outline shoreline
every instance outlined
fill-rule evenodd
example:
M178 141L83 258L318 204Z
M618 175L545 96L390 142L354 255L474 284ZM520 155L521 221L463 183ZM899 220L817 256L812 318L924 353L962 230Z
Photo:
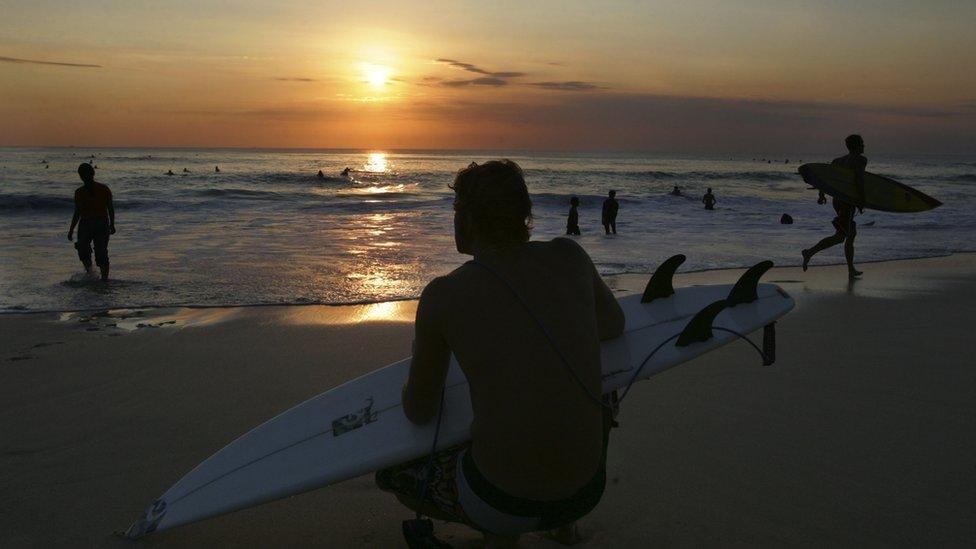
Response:
M419 296L410 296L340 302L249 303L241 304L170 304L128 305L106 308L21 310L11 309L0 309L0 318L10 315L32 315L70 313L94 313L106 311L129 311L143 309L157 310L238 309L280 307L354 307L419 300ZM965 250L915 257L858 261L856 265L870 265L913 261L971 255L976 255L976 250L972 251ZM746 269L752 265L743 265L732 267L720 267L677 271L676 277L682 275L717 273ZM639 271L623 271L600 275L605 279L612 279L635 276L649 276L654 273ZM823 263L808 266L811 270L832 267L845 266L844 261ZM800 268L800 265L775 265L770 272L774 272L778 269Z
M777 267L764 277L792 294L798 306L777 323L778 361L762 367L748 344L733 343L633 387L611 434L606 492L597 508L579 523L587 541L578 547L645 547L649 539L662 546L969 546L976 543L976 480L971 473L976 454L976 376L971 364L969 323L976 303L976 254L876 263L860 281L848 281L845 266ZM0 469L0 546L73 546L127 548L133 544L111 534L127 527L154 499L203 460L255 426L324 391L409 355L417 300L351 306L296 306L183 309L130 317L78 313L0 315ZM400 547L400 521L412 515L366 476L156 534L139 543L155 547L272 546ZM460 549L480 547L480 535L466 527L437 523L437 535ZM740 270L677 273L676 286L735 282ZM641 291L649 274L630 274L608 280L619 291ZM522 541L524 547L561 548L541 535L529 534Z

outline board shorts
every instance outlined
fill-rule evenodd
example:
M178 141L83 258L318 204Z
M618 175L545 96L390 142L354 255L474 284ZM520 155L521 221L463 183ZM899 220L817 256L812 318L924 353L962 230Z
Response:
M78 225L77 241L75 245L79 258L84 265L90 266L92 261L92 247L94 247L95 263L100 267L106 267L110 264L107 249L110 236L109 222L108 218L80 218Z
M470 452L470 442L435 452L431 465L429 482L424 500L425 510L433 518L462 523L480 531L500 535L513 535L556 528L574 522L589 513L600 502L606 485L606 450L611 419L608 413L605 422L603 455L597 471L588 482L570 497L555 501L538 501L510 495L487 480L478 469ZM406 506L416 509L429 455L410 462L378 471L375 476L375 482L380 489L393 493Z
M845 237L846 238L852 238L856 236L857 230L856 228L857 224L853 219L846 219L839 217L835 217L832 222L837 234Z

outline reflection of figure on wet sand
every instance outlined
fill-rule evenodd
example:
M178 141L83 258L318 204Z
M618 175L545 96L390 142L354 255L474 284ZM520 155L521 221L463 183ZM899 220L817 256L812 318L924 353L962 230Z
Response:
M109 259L107 251L109 236L115 233L115 215L111 192L108 187L94 180L95 171L89 163L81 163L77 172L85 184L74 191L75 208L68 234L68 241L73 240L74 228L78 225L78 240L74 245L87 273L92 273L92 244L94 244L95 263L99 266L102 280L107 280L109 275Z
M823 239L811 248L802 250L801 254L803 259L802 268L806 272L810 260L817 253L840 243L845 242L845 257L847 264L850 278L859 277L863 273L854 268L854 242L857 232L857 225L854 220L855 212L855 206L834 196L832 204L837 216L832 221L835 230L834 234ZM863 203L864 192L863 181L867 160L863 155L864 149L863 139L858 135L849 135L845 141L849 154L832 160L832 165L845 167L854 171L856 187ZM858 210L863 213L863 207L858 206Z
M619 205L615 198L616 192L615 190L609 190L608 197L603 203L602 210L601 221L605 229L606 234L617 234L616 227L616 221Z
M706 194L702 198L702 202L705 206L705 210L714 210L714 204L716 203L716 199L712 193L712 189L708 187Z
M568 215L566 231L566 235L580 235L578 212L579 198L574 196L570 201L571 207Z

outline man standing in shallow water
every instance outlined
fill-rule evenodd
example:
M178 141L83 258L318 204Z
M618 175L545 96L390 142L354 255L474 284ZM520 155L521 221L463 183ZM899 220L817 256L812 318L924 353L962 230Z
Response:
M621 335L624 327L624 314L583 248L570 239L558 238L548 242L529 242L531 203L520 167L505 159L471 166L459 172L455 180L455 240L458 251L475 257L451 273L430 282L423 292L417 310L414 353L403 395L403 408L410 421L421 425L436 419L452 352L469 382L472 407L471 442L435 453L424 499L420 501L428 457L376 473L378 487L394 493L402 503L431 517L466 524L484 533L487 547L513 547L522 533L545 530L564 544L579 541L574 522L589 513L601 499L606 481L606 457L610 412L600 401L601 387L600 341Z
M94 180L94 169L89 163L81 163L78 168L78 173L84 184L75 191L74 196L75 209L67 237L69 241L73 240L74 228L78 225L78 239L75 245L80 259L88 273L92 273L92 244L94 244L95 263L99 267L102 281L108 280L109 272L109 259L107 249L110 234L115 234L115 215L111 192L108 187Z

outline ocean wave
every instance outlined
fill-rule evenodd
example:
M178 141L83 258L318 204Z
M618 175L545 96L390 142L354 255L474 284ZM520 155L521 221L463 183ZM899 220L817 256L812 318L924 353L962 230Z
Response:
M526 177L539 176L575 178L584 177L604 177L610 179L625 179L643 181L678 181L701 180L742 180L765 181L786 181L798 179L799 175L794 172L770 171L744 171L734 172L712 171L669 171L647 170L617 171L596 170L591 171L549 170L526 170Z
M74 207L74 198L59 196L28 194L18 194L12 195L0 194L0 211L72 211ZM146 209L151 203L137 200L113 200L115 208L136 209Z
M193 195L207 197L216 197L271 200L280 199L283 194L273 191L256 190L236 188L210 188L191 191Z

